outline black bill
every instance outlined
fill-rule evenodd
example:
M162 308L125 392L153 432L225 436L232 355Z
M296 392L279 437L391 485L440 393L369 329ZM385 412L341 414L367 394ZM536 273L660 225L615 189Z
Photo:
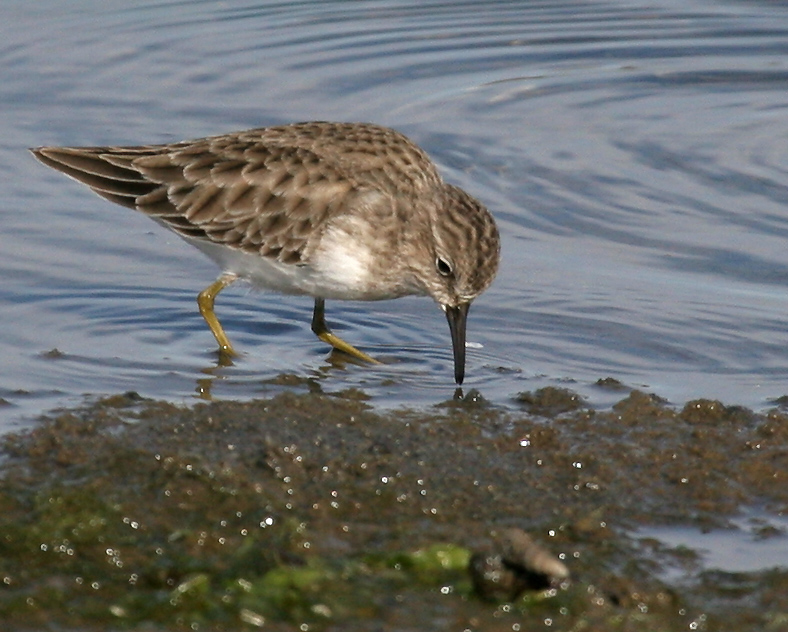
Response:
M444 306L451 334L455 371L455 379L457 384L462 384L465 372L466 342L466 330L467 314L471 303L463 303L456 307Z

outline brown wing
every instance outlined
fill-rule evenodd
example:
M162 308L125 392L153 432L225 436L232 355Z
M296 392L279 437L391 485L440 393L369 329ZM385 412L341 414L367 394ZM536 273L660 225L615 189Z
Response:
M307 149L366 186L395 195L403 193L417 193L442 186L442 180L435 166L423 150L398 131L371 123L337 123L316 121L257 129L241 132L240 136L257 136L265 145L287 147L299 147Z
M69 148L46 147L32 150L39 160L87 185L99 195L124 206L140 210L187 237L208 240L289 263L298 263L311 233L346 202L356 185L308 148L262 144L260 136L247 133L160 146Z

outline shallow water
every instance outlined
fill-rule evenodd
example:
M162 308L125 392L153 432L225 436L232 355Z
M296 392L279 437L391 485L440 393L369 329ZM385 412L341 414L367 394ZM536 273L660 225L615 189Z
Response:
M788 9L768 2L621 2L377 2L271 3L236 7L216 2L152 2L139 9L123 3L9 3L3 10L0 170L3 174L0 301L5 318L0 338L4 428L56 404L69 404L84 394L129 390L188 403L211 379L214 396L251 397L268 391L263 381L284 371L317 376L326 390L362 386L379 405L431 404L452 394L449 338L445 320L427 298L370 304L328 303L328 319L349 340L388 361L382 368L332 366L309 330L310 300L227 290L218 301L219 316L244 356L234 367L216 368L213 340L194 307L194 296L216 276L211 262L142 216L111 205L34 162L24 149L34 145L162 142L293 120L326 119L373 121L402 129L432 155L446 176L483 200L497 216L503 236L503 267L496 283L471 311L469 339L484 346L470 351L466 384L501 405L519 391L567 381L601 405L607 398L589 386L607 375L680 403L698 396L760 408L788 390L788 179L785 142L788 125Z
M668 546L699 552L704 567L730 573L747 573L778 567L785 567L785 557L782 553L786 542L770 540L768 534L785 534L788 527L788 521L785 517L763 514L754 518L747 516L735 521L731 529L702 530L688 527L650 527L637 531L639 536L658 540ZM680 573L674 573L676 579L680 578Z

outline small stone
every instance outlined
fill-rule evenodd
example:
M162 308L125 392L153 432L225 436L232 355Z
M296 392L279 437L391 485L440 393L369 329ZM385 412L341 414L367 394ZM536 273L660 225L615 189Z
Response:
M520 529L511 528L491 533L492 540L491 547L487 550L474 553L470 562L470 570L474 586L478 594L485 599L496 601L512 601L526 591L535 591L547 589L570 576L566 566L532 539L529 535Z

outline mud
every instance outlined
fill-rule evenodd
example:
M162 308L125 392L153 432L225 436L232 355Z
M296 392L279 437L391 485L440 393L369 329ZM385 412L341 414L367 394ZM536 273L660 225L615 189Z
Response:
M668 525L727 530L743 511L755 507L765 515L784 516L788 511L788 416L778 407L764 414L703 399L675 409L653 394L626 390L611 410L594 410L570 390L549 388L519 395L510 408L495 407L473 392L428 410L374 411L359 391L323 395L295 378L282 377L294 390L255 403L217 402L185 407L124 394L44 417L33 430L4 438L0 497L0 616L4 630L425 630L788 630L788 553L762 572L734 573L705 568L698 552L637 536L638 528ZM537 590L523 589L501 601L476 591L468 568L473 555L489 550L497 531L516 528L528 533L543 566L564 565L570 573ZM786 533L766 526L761 537L785 541Z

